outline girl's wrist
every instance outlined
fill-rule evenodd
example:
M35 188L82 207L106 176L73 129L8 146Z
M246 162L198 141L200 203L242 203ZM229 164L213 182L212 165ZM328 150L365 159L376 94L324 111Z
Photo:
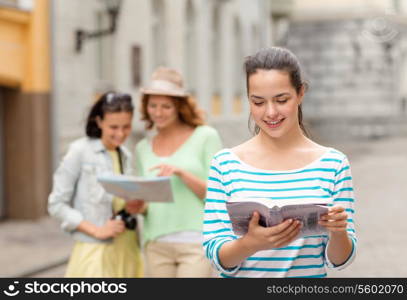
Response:
M248 253L248 257L257 252L257 251L253 245L252 241L250 239L251 238L246 235L248 234L245 235L236 241L240 244L239 247L239 248L243 249L243 250L247 255Z
M177 167L174 171L174 174L179 177L181 177L179 178L183 177L184 174L182 169L178 168Z
M101 233L100 235L101 229L101 228L97 226L94 226L91 231L90 234L93 237L97 239L101 239Z
M140 214L143 214L141 215L146 216L148 211L148 203L144 203L144 204L140 212Z
M337 239L337 238L341 239L348 238L348 236L347 231L331 231L330 234L330 238Z

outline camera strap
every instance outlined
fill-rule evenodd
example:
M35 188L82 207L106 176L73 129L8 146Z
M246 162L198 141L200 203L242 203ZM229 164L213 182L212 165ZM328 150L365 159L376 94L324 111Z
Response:
M122 156L122 152L119 146L116 150L118 153L119 160L120 172L122 174L124 173L123 166Z

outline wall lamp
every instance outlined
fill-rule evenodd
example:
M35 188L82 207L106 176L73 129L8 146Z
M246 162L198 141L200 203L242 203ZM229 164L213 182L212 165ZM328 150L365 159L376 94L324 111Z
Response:
M94 31L87 31L83 29L77 29L75 33L76 43L75 48L77 53L81 52L85 40L97 38L112 34L116 31L117 25L117 20L122 2L122 0L99 0L104 3L106 7L106 11L109 17L110 24L108 28L102 30Z

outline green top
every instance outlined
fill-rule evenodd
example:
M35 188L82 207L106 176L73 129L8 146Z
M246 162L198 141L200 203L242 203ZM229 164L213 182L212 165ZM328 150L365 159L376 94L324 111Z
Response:
M153 177L158 170L149 171L149 169L161 163L173 165L185 170L206 181L208 176L211 160L214 154L220 150L222 146L220 138L216 130L210 126L203 125L196 128L192 134L171 156L165 157L159 157L153 152L150 140L145 138L136 145L136 168L139 176ZM171 181L173 193L174 203L150 203L147 214L144 219L144 242L154 240L163 235L184 231L202 231L204 203L204 199L199 199L183 182L178 176L172 176Z

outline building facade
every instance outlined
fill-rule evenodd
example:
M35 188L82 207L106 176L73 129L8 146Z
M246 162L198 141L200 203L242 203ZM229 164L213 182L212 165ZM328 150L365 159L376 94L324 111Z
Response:
M117 30L113 35L96 39L86 40L80 52L75 51L74 33L77 29L94 30L102 29L107 26L106 11L103 1L55 0L53 4L53 46L54 72L53 130L54 168L66 150L68 143L82 134L87 110L98 93L111 89L132 93L137 106L140 86L148 82L153 71L159 64L175 68L183 73L187 89L207 113L209 122L219 129L226 145L235 144L236 138L243 139L249 134L247 127L248 108L245 96L245 85L242 66L244 57L260 47L271 44L271 35L270 14L272 1L256 0L252 1L234 0L122 0ZM134 120L134 129L133 144L145 133L137 111Z
M248 107L244 95L243 57L260 47L270 44L270 1L214 0L122 0L115 33L98 38L85 39L78 50L77 30L93 33L108 28L110 24L106 4L111 1L87 0L0 0L0 171L0 218L35 218L45 215L47 198L51 188L51 176L70 142L84 134L86 114L96 97L107 90L123 91L133 95L137 107L140 87L149 81L152 71L159 65L174 67L184 74L187 88L206 112L209 123L218 128L225 141L225 145L230 145L248 135L247 124ZM134 133L129 143L131 148L145 133L137 111L134 120Z
M50 138L50 85L49 17L49 0L25 1L2 1L0 3L0 170L0 218L35 218L45 214L45 200L49 192L50 186L51 161L49 158L51 153Z
M341 139L378 138L393 135L405 134L407 130L407 104L407 93L405 76L407 71L406 32L407 1L389 0L368 1L362 0L333 1L306 0L294 2L288 18L288 24L276 43L292 49L302 62L310 88L304 100L304 116L317 136L327 139Z

